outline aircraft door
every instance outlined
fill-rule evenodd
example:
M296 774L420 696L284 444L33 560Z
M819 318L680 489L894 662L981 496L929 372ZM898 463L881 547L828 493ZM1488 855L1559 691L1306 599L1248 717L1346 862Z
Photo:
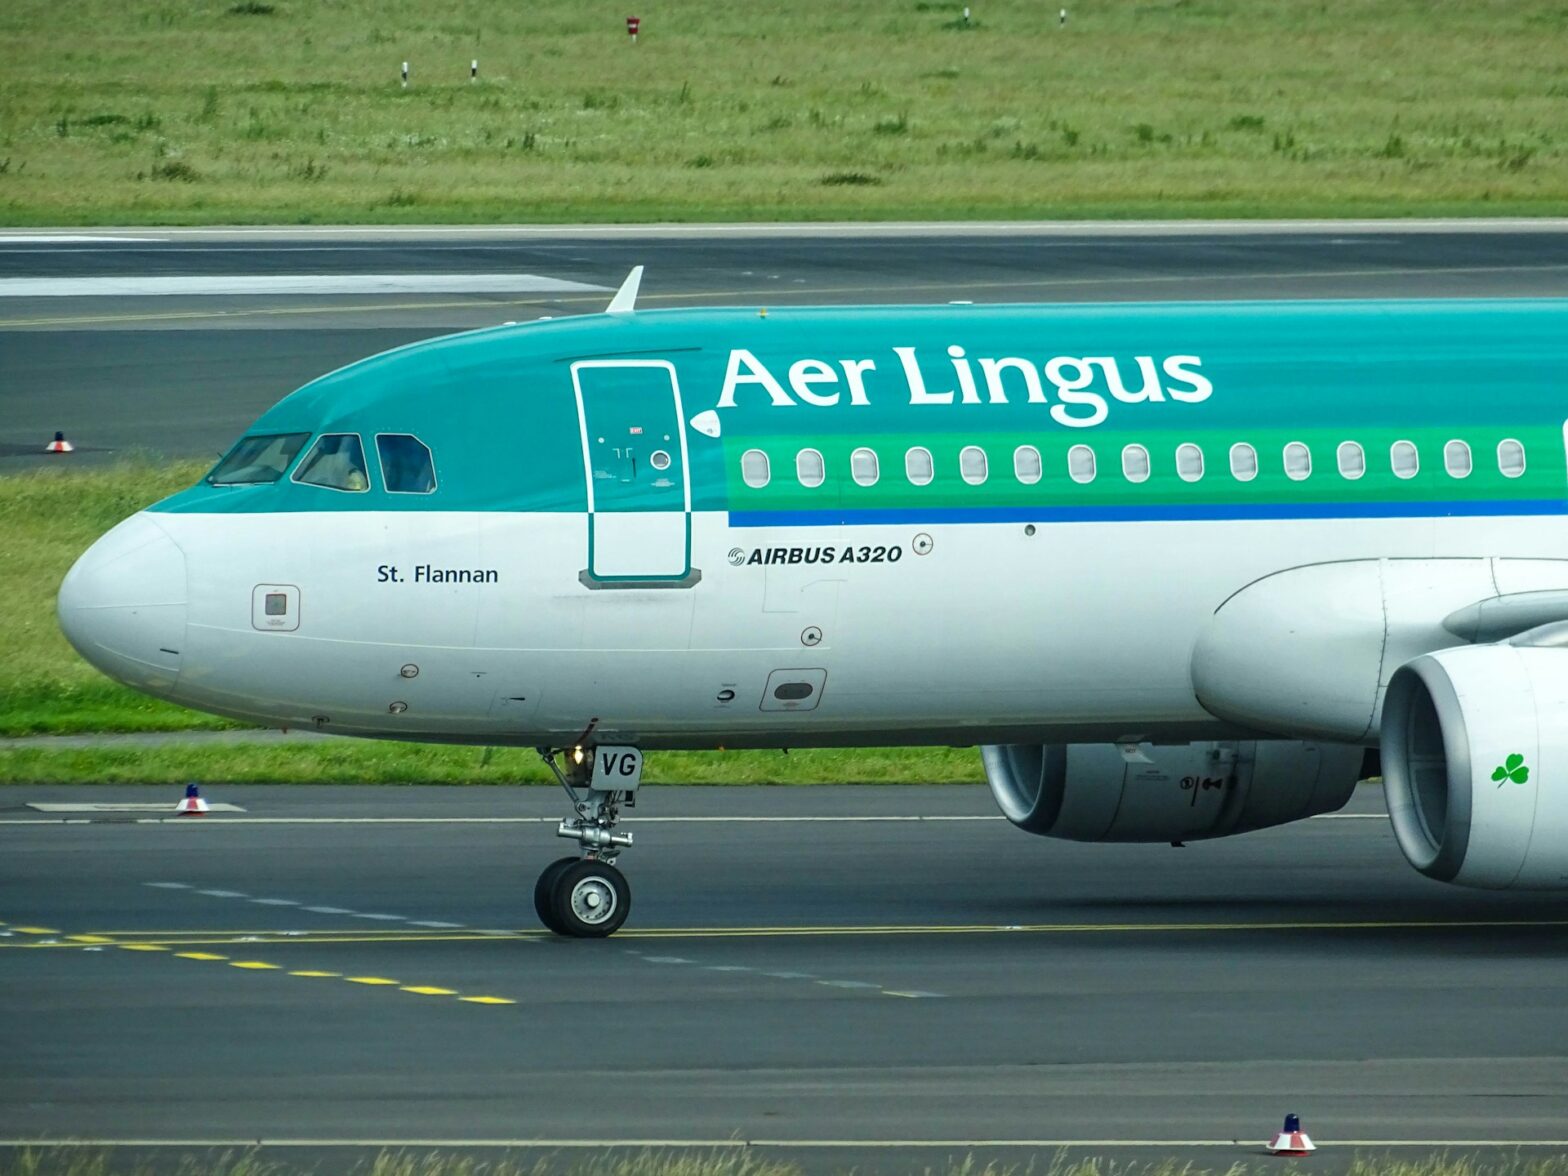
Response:
M572 365L587 482L589 558L585 581L686 583L690 573L690 483L681 400L675 370L667 361L635 360L581 361Z

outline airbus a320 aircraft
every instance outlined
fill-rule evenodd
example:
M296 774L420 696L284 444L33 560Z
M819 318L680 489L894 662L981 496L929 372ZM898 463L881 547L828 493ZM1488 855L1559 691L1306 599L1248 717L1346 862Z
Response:
M389 739L538 747L574 806L558 831L580 850L543 871L534 898L544 924L567 936L608 936L626 919L631 894L614 860L632 839L615 827L650 749L977 744L999 809L1024 831L1063 839L1164 842L1236 834L1340 809L1378 744L1394 830L1408 861L1432 878L1495 889L1568 887L1568 301L1434 301L636 311L637 270L604 314L463 333L391 351L314 380L270 409L199 484L127 519L84 554L60 588L59 620L77 650L108 674L146 693L247 722Z

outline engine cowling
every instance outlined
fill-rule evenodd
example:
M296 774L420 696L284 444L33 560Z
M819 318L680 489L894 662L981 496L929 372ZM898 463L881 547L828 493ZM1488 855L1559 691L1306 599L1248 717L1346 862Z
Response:
M1001 811L1013 824L1031 833L1075 841L1155 842L1212 838L1264 828L1339 809L1347 803L1359 778L1364 752L1361 747L1323 743L1250 741L1198 743L1174 746L1136 745L997 745L981 747L989 787Z
M1409 862L1428 877L1464 885L1496 889L1568 889L1568 649L1504 644L1449 649L1417 658L1400 668L1390 680L1381 725L1381 753L1389 811L1398 843Z

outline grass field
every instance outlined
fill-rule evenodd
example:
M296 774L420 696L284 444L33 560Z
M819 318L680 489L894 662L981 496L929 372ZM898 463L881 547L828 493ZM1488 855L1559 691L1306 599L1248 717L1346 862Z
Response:
M246 783L556 785L534 751L523 749L484 749L344 739L300 744L81 749L0 748L0 782L16 784L235 784ZM975 749L896 748L892 749L690 752L660 752L649 754L643 781L652 784L724 785L897 784L983 783L980 755Z
M152 0L9 0L0 10L7 65L0 80L0 219L14 224L687 220L704 219L1543 214L1568 212L1568 3L1549 0L1069 0L1067 25L1037 0L970 0L974 22L964 25L961 0L799 0L787 5L698 0L505 5L474 0L429 5L410 0ZM643 20L639 45L630 45L623 19L633 11ZM413 67L407 91L396 77L404 59Z
M386 1150L347 1169L351 1176L804 1176L799 1164L738 1146L708 1150L668 1149L581 1155L561 1154L537 1160L489 1159L447 1151ZM0 1158L0 1176L303 1176L320 1172L319 1166L274 1159L281 1151L211 1152L132 1164L104 1149L43 1147L24 1151L10 1163ZM947 1159L914 1170L925 1176L1248 1176L1277 1170L1279 1160L1239 1161L1223 1169L1211 1169L1178 1159L1120 1162L1099 1157L1069 1159L1060 1154L1048 1159L1017 1164ZM1512 1155L1492 1162L1471 1156L1436 1153L1408 1159L1358 1154L1349 1161L1345 1176L1568 1176L1568 1155Z
M74 560L102 533L140 508L194 482L204 470L204 462L127 464L91 470L52 469L0 478L0 597L9 603L0 616L0 736L104 730L147 731L225 726L224 722L142 696L110 681L79 657L62 636L55 618L55 597L60 582Z

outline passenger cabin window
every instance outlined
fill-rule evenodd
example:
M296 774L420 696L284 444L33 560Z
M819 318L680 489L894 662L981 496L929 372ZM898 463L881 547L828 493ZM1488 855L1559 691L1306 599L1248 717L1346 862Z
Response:
M1392 471L1398 478L1407 479L1414 477L1419 472L1419 457L1417 448L1414 443L1407 440L1399 440L1392 444L1390 453Z
M1450 440L1444 447L1444 463L1447 474L1455 478L1465 478L1472 472L1473 464L1470 446L1462 440Z
M1498 444L1497 455L1499 469L1503 476L1510 478L1517 478L1525 472L1525 451L1522 443L1515 439L1506 439Z
M965 446L960 453L960 473L966 483L976 486L986 481L988 474L987 458L984 450L975 446Z
M295 482L347 492L363 492L369 490L369 480L361 441L357 433L323 434L307 454L293 476Z
M1034 446L1019 446L1014 452L1014 466L1015 476L1020 483L1030 485L1038 483L1041 479L1043 472L1043 465L1040 453Z
M1311 473L1311 458L1310 451L1304 443L1292 442L1287 444L1284 450L1284 461L1285 473L1290 479L1299 481L1308 478Z
M1259 469L1257 453L1252 445L1245 443L1237 443L1231 447L1229 457L1232 476L1239 481L1247 482L1256 478Z
M821 453L814 449L802 449L797 455L796 463L798 480L802 486L813 488L821 486L825 479L825 464Z
M1195 482L1201 479L1204 473L1204 459L1202 450L1198 445L1191 443L1182 443L1176 450L1177 475L1184 481Z
M770 466L768 456L762 450L752 449L743 453L741 460L741 470L744 484L752 488L764 488L770 483Z
M408 434L377 434L376 443L384 487L388 492L408 494L430 494L436 489L436 479L431 450L416 437Z
M1134 444L1125 446L1122 452L1122 471L1129 482L1138 483L1146 481L1150 475L1150 461L1148 452L1143 446Z
M1361 444L1351 441L1347 441L1340 444L1337 450L1337 461L1339 473L1346 479L1355 480L1363 477L1366 467L1365 454Z
M1071 447L1068 453L1068 461L1069 475L1075 483L1086 484L1092 482L1096 476L1096 458L1093 449L1086 445L1079 444Z
M863 486L873 486L879 479L879 465L876 453L868 448L858 448L851 453L851 473L856 484Z
M272 483L277 481L296 457L308 437L308 433L246 436L236 444L207 477L208 484L216 485L239 485Z
M907 451L905 461L907 479L912 485L923 486L930 484L934 477L934 462L931 454L926 448L914 447Z

